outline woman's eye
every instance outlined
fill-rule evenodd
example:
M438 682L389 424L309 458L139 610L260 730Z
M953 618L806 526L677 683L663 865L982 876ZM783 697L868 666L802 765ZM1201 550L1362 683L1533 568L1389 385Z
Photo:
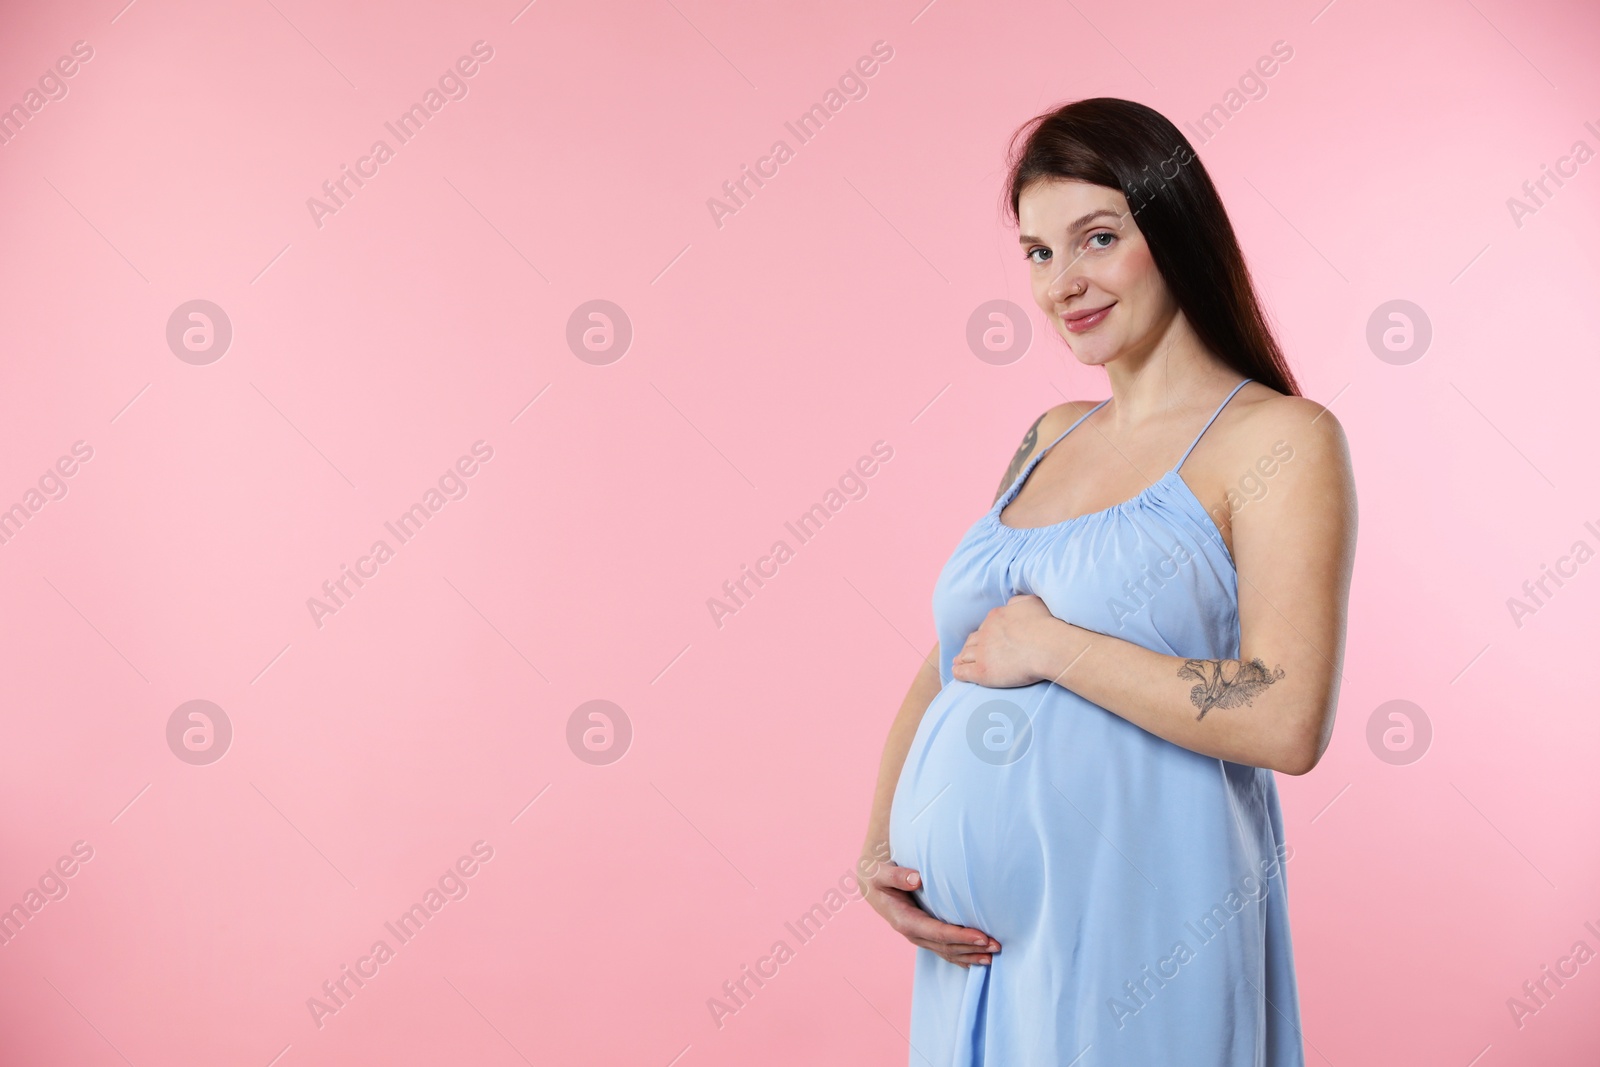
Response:
M1025 252L1025 258L1031 263L1038 265L1044 261L1034 258L1036 253L1044 253L1048 256L1049 250L1046 248L1038 247Z
M1114 242L1117 235L1109 231L1103 231L1090 235L1088 240L1092 242L1099 238L1109 238ZM1101 250L1110 247L1110 243L1091 246L1100 251Z

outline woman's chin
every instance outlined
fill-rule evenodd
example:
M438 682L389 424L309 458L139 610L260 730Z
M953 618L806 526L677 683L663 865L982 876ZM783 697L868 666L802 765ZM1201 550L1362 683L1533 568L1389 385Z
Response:
M1098 367L1103 366L1115 359L1115 352L1107 352L1105 348L1099 344L1079 342L1075 347L1071 340L1067 340L1067 345L1073 356L1080 366L1089 367Z

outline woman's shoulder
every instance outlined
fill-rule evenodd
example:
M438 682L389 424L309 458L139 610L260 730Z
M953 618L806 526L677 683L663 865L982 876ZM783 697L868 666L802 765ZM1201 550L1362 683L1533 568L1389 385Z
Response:
M1065 401L1048 409L1040 417L1039 426L1040 446L1048 444L1103 401L1099 399Z
M1308 397L1284 394L1260 382L1252 381L1243 388L1230 406L1239 408L1223 435L1230 443L1229 451L1254 454L1287 447L1313 455L1338 457L1348 465L1348 444L1341 423L1328 407Z
M1021 457L1024 465L1037 452L1047 447L1097 406L1103 403L1103 399L1065 401L1048 409L1041 414L1029 432L1031 436L1025 438L1024 444L1028 446L1028 455Z
M1072 400L1056 405L1042 412L1025 431L997 488L995 499L1000 497L1038 452L1049 445L1078 419L1101 401L1095 400Z

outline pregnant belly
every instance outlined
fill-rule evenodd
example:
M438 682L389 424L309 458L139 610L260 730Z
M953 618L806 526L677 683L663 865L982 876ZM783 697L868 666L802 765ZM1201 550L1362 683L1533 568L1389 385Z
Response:
M1049 870L1061 870L1063 855L1087 846L1080 836L1089 829L1057 784L1093 777L1107 754L1083 735L1090 716L1110 714L1049 683L1009 689L993 689L953 680L930 703L910 748L897 785L890 814L890 845L893 862L919 871L924 885L916 897L925 911L946 922L981 929L1005 943L1034 929L1047 893L1067 888L1049 885Z

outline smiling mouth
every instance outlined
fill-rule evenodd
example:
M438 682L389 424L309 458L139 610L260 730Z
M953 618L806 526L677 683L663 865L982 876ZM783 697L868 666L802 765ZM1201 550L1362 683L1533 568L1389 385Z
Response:
M1114 306L1114 304L1098 308L1074 313L1063 317L1064 321L1073 323L1096 316Z

